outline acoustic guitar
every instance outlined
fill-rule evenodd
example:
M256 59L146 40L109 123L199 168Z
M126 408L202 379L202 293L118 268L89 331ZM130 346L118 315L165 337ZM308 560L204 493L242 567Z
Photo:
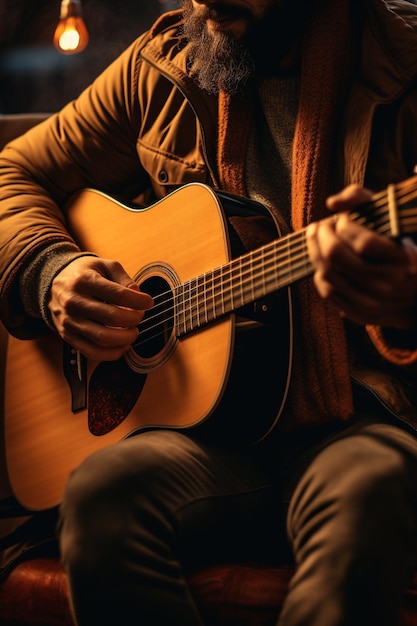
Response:
M69 473L89 455L122 439L152 428L184 429L213 440L246 446L258 443L271 433L284 408L291 374L292 342L291 285L313 271L306 248L306 228L282 237L277 229L274 240L235 257L230 240L230 215L246 218L267 211L259 204L216 191L199 183L190 183L148 208L132 208L96 190L83 190L72 199L68 208L69 228L81 248L120 261L144 291L153 295L155 306L145 314L136 343L123 358L113 362L89 362L54 334L25 342L8 336L6 354L4 415L5 443L8 478L18 502L29 509L41 510L58 504ZM398 237L417 232L417 209L415 205L417 182L417 176L375 195L370 203L350 213L350 218L384 235Z

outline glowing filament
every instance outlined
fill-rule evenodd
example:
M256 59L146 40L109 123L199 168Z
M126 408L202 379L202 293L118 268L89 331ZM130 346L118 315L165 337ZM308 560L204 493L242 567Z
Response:
M79 0L62 0L60 19L54 34L54 44L58 51L64 54L73 54L78 53L85 49L88 43L89 38L87 29L82 18L81 5Z

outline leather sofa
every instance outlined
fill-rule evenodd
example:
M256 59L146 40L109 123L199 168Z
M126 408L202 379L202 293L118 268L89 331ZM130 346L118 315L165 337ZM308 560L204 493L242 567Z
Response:
M207 568L193 574L189 580L192 591L208 626L274 626L285 597L292 571L290 566L267 568L258 565L224 564ZM56 556L28 560L18 565L0 585L0 625L5 626L74 626L70 613L65 575ZM417 573L413 578L405 597L402 618L399 626L417 626Z
M265 626L274 624L285 595L292 568L287 567L272 569L246 565L220 565L211 567L196 573L190 579L190 585L207 623L218 626ZM57 558L48 557L29 560L18 565L0 586L0 625L5 626L73 626L69 606L65 575ZM411 626L415 622L404 622L404 626Z
M245 564L218 564L193 573L189 578L191 588L207 624L219 626L269 626L275 623L286 594L293 569L288 564L275 568L249 563ZM0 583L0 626L73 626L69 605L66 577L57 556L43 556L37 555L18 563ZM11 138L18 135L43 118L43 114L22 115L0 115L0 148ZM417 571L405 595L401 626L417 626ZM4 461L4 453L0 449L0 479L6 477L0 485L0 538L5 526L16 527L19 520L1 519L2 499L10 497L7 487L7 473ZM0 394L4 393L4 369L1 364L5 360L0 353ZM2 444L3 429L0 429L0 448ZM0 405L0 418L2 418L3 401Z

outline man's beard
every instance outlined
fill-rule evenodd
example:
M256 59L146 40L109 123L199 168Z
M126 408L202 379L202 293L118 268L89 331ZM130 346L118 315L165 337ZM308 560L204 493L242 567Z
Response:
M262 19L252 23L246 36L241 40L236 40L230 35L220 32L208 32L205 21L211 12L210 8L196 12L193 7L192 0L183 0L184 34L188 43L187 51L191 73L201 88L211 94L216 94L223 91L231 95L242 94L253 81L262 76L270 76L277 72L280 60L287 54L302 31L303 27L317 1L307 0L283 0L272 7ZM300 11L305 19L300 21Z
M190 68L195 79L201 88L211 94L217 94L220 90L230 94L241 93L250 80L255 76L255 70L254 61L249 51L243 44L224 33L218 32L213 34L207 31L205 21L195 14L191 0L184 0L184 34L189 44L187 49Z

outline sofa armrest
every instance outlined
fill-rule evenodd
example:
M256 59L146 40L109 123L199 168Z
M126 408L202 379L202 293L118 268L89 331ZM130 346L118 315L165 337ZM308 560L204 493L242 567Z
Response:
M48 117L49 117L50 113L30 113L26 114L0 114L0 150L11 140L19 136L28 130L33 126L39 123Z

